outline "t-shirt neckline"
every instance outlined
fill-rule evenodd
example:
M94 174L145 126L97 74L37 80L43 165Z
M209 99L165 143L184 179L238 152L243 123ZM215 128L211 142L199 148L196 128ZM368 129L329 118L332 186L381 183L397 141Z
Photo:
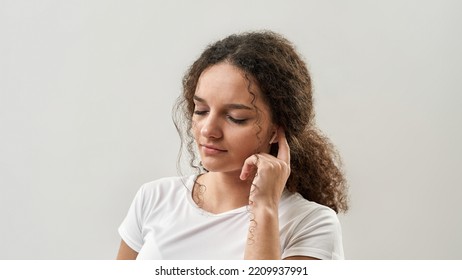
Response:
M243 212L248 211L248 206L250 205L247 205L226 211L221 213L217 213L217 214L209 212L201 208L194 200L192 196L194 184L197 178L197 177L202 174L194 174L196 175L191 175L187 183L187 187L185 191L187 192L186 195L188 203L198 212L203 215L208 216L214 217L218 217L238 214Z

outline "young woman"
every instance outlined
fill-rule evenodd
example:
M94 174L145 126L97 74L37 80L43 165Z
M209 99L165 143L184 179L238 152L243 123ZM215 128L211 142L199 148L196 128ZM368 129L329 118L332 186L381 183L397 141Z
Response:
M139 190L119 230L122 240L117 259L343 259L341 228L336 213L347 210L346 182L340 168L339 159L332 145L315 127L310 76L306 66L290 42L278 34L266 31L232 35L209 46L189 69L183 80L183 93L175 107L183 113L175 120L182 140L191 156L191 165L200 171L193 175L161 179L144 185Z

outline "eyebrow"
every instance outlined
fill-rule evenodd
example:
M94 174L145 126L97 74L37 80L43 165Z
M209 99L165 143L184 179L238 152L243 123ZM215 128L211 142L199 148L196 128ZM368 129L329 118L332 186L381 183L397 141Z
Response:
M227 104L224 106L230 109L240 109L249 110L253 110L253 108L243 104L233 103L229 104ZM194 95L193 98L195 100L202 103L207 103L204 99L196 95Z

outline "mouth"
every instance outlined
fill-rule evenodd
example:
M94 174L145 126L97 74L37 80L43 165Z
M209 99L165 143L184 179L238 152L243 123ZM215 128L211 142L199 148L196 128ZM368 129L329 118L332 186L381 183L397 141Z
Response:
M222 149L213 145L211 145L201 144L200 146L204 153L209 154L217 154L227 152L227 151L228 150Z

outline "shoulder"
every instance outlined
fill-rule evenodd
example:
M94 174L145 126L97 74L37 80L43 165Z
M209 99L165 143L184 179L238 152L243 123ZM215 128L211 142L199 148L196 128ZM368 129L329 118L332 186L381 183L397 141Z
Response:
M178 177L166 177L162 178L152 181L146 183L141 186L141 190L145 192L151 192L155 191L164 190L170 191L175 189L179 187L185 187L190 188L192 183L194 180L195 176L191 175L190 176Z
M285 190L280 205L280 215L283 220L289 221L294 224L298 224L299 226L308 227L312 229L323 227L328 227L335 231L340 231L340 223L336 213L331 208L306 199L297 193L291 193Z
M341 225L336 213L330 208L305 199L300 194L285 192L280 203L280 222L283 245L283 258L294 256L309 256L321 259L344 259Z
M166 177L162 178L152 181L146 183L142 185L137 194L137 199L144 205L151 205L156 204L158 205L170 202L170 200L175 200L189 192L191 189L196 176L192 174L191 176L177 177Z
M317 214L315 213L332 216L330 215L336 216L335 211L328 207L306 199L298 193L292 193L286 190L283 194L281 198L280 206L286 210L286 211L301 212L308 214Z

